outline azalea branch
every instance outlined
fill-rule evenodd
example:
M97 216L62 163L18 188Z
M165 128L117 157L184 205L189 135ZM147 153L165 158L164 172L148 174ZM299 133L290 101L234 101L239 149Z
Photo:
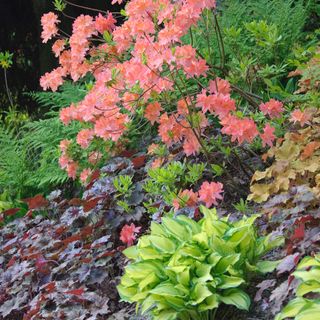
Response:
M59 32L63 33L66 38L70 38L70 35L61 29L59 27L59 30L58 28Z
M141 119L139 123L138 122L135 128L130 130L130 133L138 132L144 127L148 124L148 123L147 119L145 122L144 120L146 119Z
M210 62L206 61L206 62L211 69L216 69L221 71L224 72L224 71L220 66L212 65ZM206 60L204 56L202 54L198 49L196 49L196 53L203 59Z
M219 53L220 59L220 65L222 60L222 58L221 60L222 54L222 52L220 43L218 35L216 31L216 27L214 25L215 32L217 39ZM220 68L224 75L225 75L225 71L223 67L222 66L221 64L220 67Z
M264 101L264 99L258 95L248 91L244 91L246 94L261 101ZM237 88L241 90L243 89ZM234 87L236 87L235 85Z
M88 40L95 41L103 43L105 43L105 41L102 37L96 36L97 37L88 38Z
M246 100L254 107L258 109L259 107L259 103L256 102L249 93L245 91L234 85L230 84L231 88L239 94Z
M108 14L108 12L106 11L93 8L85 6L80 5L73 3L72 2L68 0L64 0L64 2L72 6L80 8L91 11L102 13Z
M210 163L210 154L202 139L201 138L201 133L199 133L199 137L194 127L194 125L192 119L192 111L186 98L183 94L181 89L176 80L175 83L178 89L182 95L184 100L185 100L188 110L189 113L191 117L190 116L190 120L187 119L191 127L191 129L195 136L197 140L201 146L206 156L208 162ZM181 77L177 71L177 73L178 75L183 84L185 85L182 78ZM174 81L174 78L173 79Z
M236 151L232 150L234 151L232 152L237 159L239 164L241 167L243 171L249 179L250 181L252 176L252 175L254 172L254 171L251 167L251 166L245 163L241 160L239 156L236 152ZM245 167L247 167L251 172L251 176L248 172Z
M214 17L214 23L213 25L216 32L218 43L219 50L221 58L221 66L216 66L209 62L211 61L206 61L208 65L211 69L215 69L218 70L222 72L224 76L226 76L225 63L225 51L224 44L220 27L218 21L216 13L213 13ZM232 84L231 83L231 88L239 94L252 105L256 108L260 107L259 106L259 105L253 98L263 101L263 99L259 96L250 92L245 91L238 87ZM205 58L200 51L196 49L197 54L203 59L206 60ZM212 72L207 72L216 78L216 75ZM210 50L209 52L209 58L210 56ZM210 49L209 47L208 50Z
M231 89L238 93L241 96L246 100L253 106L256 108L259 108L259 104L252 98L254 98L258 99L262 101L264 100L260 97L256 95L249 92L245 91L237 86L230 83L230 85ZM209 70L208 73L209 74L216 78L216 74L215 74ZM209 67L211 68L210 64Z
M62 15L67 18L73 20L77 19L67 14L63 11L61 11Z
M148 92L153 89L156 85L157 84L154 84L140 94L139 95L136 99L132 99L125 102L127 103L135 102L139 102L139 100Z
M190 41L192 46L194 46L194 42L192 28L191 26L189 30L190 36Z
M107 112L112 111L120 108L116 107L118 106L111 108L106 108L108 109L97 107L98 106L94 106L94 108L100 111ZM118 113L117 111L114 115Z
M221 51L221 67L223 71L225 67L225 51L224 44L220 27L218 22L217 15L216 13L213 13L214 16L215 28L217 35L219 43L220 41Z
M212 63L211 48L210 44L209 29L209 21L208 10L206 13L206 20L205 24L206 28L206 38L208 50L209 59L210 61L210 58Z
M225 63L225 51L223 39L221 30L220 26L218 22L217 15L216 13L213 13L214 17L214 28L216 32L218 43L219 50L221 58L221 66L219 67L213 65L208 62L207 63L211 69L215 69L219 70L223 72L224 76L226 76ZM238 87L232 84L231 83L231 88L239 94L253 106L258 109L259 105L253 98L259 99L259 100L263 101L263 99L259 96L250 92L245 91ZM201 53L197 51L198 54L203 58L204 58L201 54ZM214 74L211 75L215 76Z
M197 78L193 78L193 80L195 80L199 86L200 88L201 86L201 88L206 90L208 88L204 86Z
M240 146L240 150L241 149L245 152L249 154L254 157L256 157L256 158L261 160L261 163L262 161L259 155L249 148L245 148L244 146Z
M161 78L173 83L174 85L174 81L171 80L167 78L163 78L165 77L163 76L162 75L158 73L149 66L148 65L147 63L145 64L148 69L153 73L160 78Z
M179 119L178 121L178 119L174 113L172 113L173 116L176 122L177 123L182 127L185 129L192 129L191 125L190 127L185 126L182 124L181 123Z

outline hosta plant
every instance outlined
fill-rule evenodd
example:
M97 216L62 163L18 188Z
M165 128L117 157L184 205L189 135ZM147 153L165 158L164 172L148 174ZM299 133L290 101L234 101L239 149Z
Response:
M318 254L313 257L306 257L301 261L293 275L301 281L296 291L296 298L289 302L287 306L276 316L275 320L280 320L289 318L293 318L297 320L317 319L317 317L320 313L320 254ZM305 298L306 294L310 296L310 298Z
M241 289L248 281L248 276L251 271L269 272L278 262L261 261L260 257L265 253L282 242L282 238L258 237L254 225L257 215L246 217L236 222L232 222L227 218L220 219L215 210L201 207L204 217L199 223L183 215L172 218L167 217L162 219L162 224L152 222L150 234L141 237L137 245L124 250L125 255L133 261L125 269L125 273L118 288L122 300L137 304L137 309L141 309L142 314L151 314L154 319L203 319L214 318L214 314L221 303L233 305L242 310L248 310L250 305L250 297Z

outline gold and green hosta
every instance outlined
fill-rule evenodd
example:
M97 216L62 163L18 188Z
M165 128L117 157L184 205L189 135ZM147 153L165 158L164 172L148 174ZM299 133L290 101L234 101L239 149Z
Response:
M250 272L269 272L277 265L278 261L261 261L260 259L266 252L282 243L283 239L278 237L274 238L270 235L266 237L258 237L254 224L258 215L244 218L234 223L227 218L219 218L215 210L202 207L203 219L197 222L182 215L172 218L162 218L162 224L152 222L150 234L141 237L137 245L124 250L125 255L133 261L125 269L125 273L118 288L122 300L137 304L137 310L141 310L142 314L151 314L154 319L182 319L214 319L215 311L221 303L233 305L242 310L248 310L250 305L250 298L243 290Z

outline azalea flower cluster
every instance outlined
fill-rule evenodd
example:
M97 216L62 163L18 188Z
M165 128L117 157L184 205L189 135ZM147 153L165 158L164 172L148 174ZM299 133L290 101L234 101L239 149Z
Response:
M76 81L88 73L92 74L95 80L94 84L83 100L76 105L72 104L61 111L60 119L66 125L72 121L79 121L85 124L75 140L82 149L88 148L93 139L100 138L117 143L126 131L129 123L139 109L143 108L145 117L152 125L157 124L160 138L169 147L176 143L181 143L186 156L198 154L203 146L203 132L210 124L209 120L212 115L218 118L222 126L221 132L231 136L231 140L239 143L252 142L255 137L260 136L264 145L272 145L274 138L274 128L267 124L261 134L252 119L236 115L236 102L231 96L231 88L228 81L216 77L210 80L207 88L203 87L200 93L190 94L181 88L189 78L199 82L199 78L208 78L209 65L193 46L183 43L181 38L189 32L191 27L196 27L204 10L215 10L215 0L130 0L126 6L126 21L120 26L116 26L117 22L112 13L92 17L88 15L81 15L73 22L73 33L68 40L58 33L58 17L53 13L45 14L42 19L43 31L42 35L44 43L56 35L61 36L53 45L53 52L59 59L60 66L51 72L44 75L39 82L45 90L50 89L55 92L68 76ZM68 149L62 146L61 166L67 170L70 177L74 178L81 171L77 162L68 158ZM282 111L282 103L274 99L260 106L261 111L272 118L277 117ZM178 101L172 101L170 93L177 93L181 96Z
M71 140L62 140L60 143L60 149L62 153L60 159L59 158L59 163L61 168L66 170L68 174L68 176L74 179L77 177L77 171L79 167L79 166L78 162L73 160L73 159L68 156L68 151L67 153L68 148L72 142Z
M120 233L120 240L125 244L128 246L132 246L134 241L136 240L136 236L140 231L141 227L137 227L132 223L129 225L124 225Z
M196 192L187 189L179 192L178 197L173 200L173 206L175 210L185 207L195 207L200 203L198 202L203 202L208 208L219 203L216 201L223 199L222 192L223 194L223 184L219 182L212 182L210 183L206 181L201 184L200 191Z

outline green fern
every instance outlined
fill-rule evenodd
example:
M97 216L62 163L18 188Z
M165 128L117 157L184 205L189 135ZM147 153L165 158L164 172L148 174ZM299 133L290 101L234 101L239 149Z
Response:
M59 110L64 107L68 106L72 103L76 103L83 99L86 93L85 87L80 84L65 83L61 88L60 92L39 92L27 94L39 103L40 107L44 107L50 110L44 114L42 119L31 121L24 125L19 131L19 136L0 125L0 193L7 190L12 198L26 197L38 192L45 192L68 181L68 177L64 170L60 168L58 162L60 154L59 145L61 140L74 138L80 128L80 124L75 122L65 127L59 119Z
M61 140L74 138L80 128L80 124L75 122L65 127L59 119L59 110L64 107L68 106L72 103L76 103L83 99L86 93L84 86L80 84L74 84L67 82L61 87L60 92L44 92L32 93L32 97L39 103L41 107L50 107L50 111L45 114L45 118L26 124L24 128L26 132L23 140L29 151L29 157L36 158L33 174L28 177L26 184L29 186L37 185L42 188L49 188L50 186L59 185L65 183L68 179L65 171L60 169L58 161L60 155L59 146Z
M20 138L11 131L0 126L0 146L1 150L0 155L0 193L4 192L6 189L13 197L17 196L21 196L28 174L31 170L30 166L30 162L28 161L27 150L23 144Z
M87 91L82 84L75 84L71 82L65 82L60 88L60 92L31 92L26 94L38 103L40 107L49 107L54 109L52 110L59 109L69 106L72 102L73 103L77 102L83 99Z
M29 151L29 157L36 159L33 174L28 177L26 184L30 186L37 185L40 187L47 187L51 185L56 185L64 183L68 180L68 178L65 171L61 170L58 163L59 155L59 142L64 139L72 138L76 135L80 128L79 124L75 123L65 127L60 121L57 115L49 118L31 122L25 126L26 134L23 139L24 143L27 147Z

